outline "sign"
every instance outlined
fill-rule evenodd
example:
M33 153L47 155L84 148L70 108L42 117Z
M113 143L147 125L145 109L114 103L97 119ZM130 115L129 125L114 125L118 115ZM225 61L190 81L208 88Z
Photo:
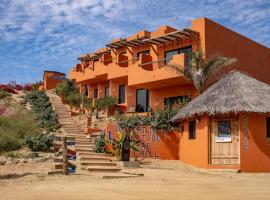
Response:
M225 142L223 143L227 142L231 142L232 140L232 138L230 137L218 137L218 135L215 139L217 143L220 143Z

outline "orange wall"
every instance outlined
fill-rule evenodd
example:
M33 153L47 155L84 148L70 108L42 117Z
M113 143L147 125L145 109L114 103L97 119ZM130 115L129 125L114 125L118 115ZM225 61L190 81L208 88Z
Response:
M179 133L173 132L162 134L151 133L150 126L145 126L147 127L141 126L143 127L137 127L137 131L139 138L137 139L142 140L144 144L148 146L149 150L148 152L146 149L142 151L144 156L150 158L157 158L167 160L178 160L179 158L179 153L178 155L179 147ZM111 123L107 125L106 130L106 140L108 140L108 131L110 130L113 138L118 139L117 129L115 123ZM137 157L141 157L141 153L137 152L136 153ZM111 149L108 145L107 149L111 150ZM133 152L130 156L134 156Z
M47 90L55 89L58 83L60 83L64 81L62 80L58 80L53 78L47 77L45 80L44 85L44 89Z
M180 135L180 147L179 156L180 160L188 164L191 164L199 167L208 168L208 148L209 144L208 139L208 125L209 121L208 117L205 116L200 118L200 122L197 122L196 127L196 139L189 139L189 134L188 127L189 129L188 120L183 123L184 127L184 131Z
M225 56L237 58L239 60L233 66L227 67L222 70L211 80L209 80L209 84L210 83L219 79L224 73L233 69L237 69L241 71L245 71L257 79L264 82L270 84L270 49L243 36L217 23L206 18L200 18L192 21L192 29L200 32L201 44L202 48L205 53L207 57L219 53Z
M257 114L250 114L246 115L242 114L240 117L240 142L241 140L240 147L240 167L242 171L247 172L270 172L270 139L267 140L266 133L266 116ZM244 118L247 117L248 131L248 136L245 135L244 126ZM244 144L247 144L247 150L244 149ZM245 142L247 137L249 142Z
M159 107L161 107L161 109L164 105L164 98L169 97L177 96L192 95L193 97L196 95L196 91L193 86L193 85L189 84L191 85L180 85L172 87L168 87L164 88L150 90L149 95L149 105L154 108Z

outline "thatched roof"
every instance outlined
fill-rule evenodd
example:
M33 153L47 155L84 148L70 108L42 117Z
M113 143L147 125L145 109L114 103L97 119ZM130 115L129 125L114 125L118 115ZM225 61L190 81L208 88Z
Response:
M186 119L205 114L209 115L232 114L232 113L236 114L241 112L266 113L270 113L270 85L259 81L250 76L238 71L230 71L227 75L211 86L202 94L191 101L188 105L181 109L177 115L172 118L171 122L177 122Z

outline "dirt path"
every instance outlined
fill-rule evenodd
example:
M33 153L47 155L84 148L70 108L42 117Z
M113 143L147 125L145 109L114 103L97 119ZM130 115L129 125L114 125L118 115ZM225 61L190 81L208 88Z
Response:
M0 168L0 189L1 199L10 200L55 200L53 199L62 200L85 200L93 199L97 200L102 199L158 199L162 200L166 199L216 199L221 200L246 199L244 200L253 199L268 200L270 195L270 174L240 174L224 172L215 172L203 170L198 170L184 165L176 161L159 161L143 168L128 171L140 173L144 173L144 177L131 178L125 179L113 179L105 180L100 178L100 176L88 174L84 175L56 176L46 176L45 171L51 164L47 163L42 164L36 163L26 166L14 166L13 169L2 166ZM8 177L7 175L13 173L19 169L23 169L21 173ZM29 173L29 169L32 165L33 174Z

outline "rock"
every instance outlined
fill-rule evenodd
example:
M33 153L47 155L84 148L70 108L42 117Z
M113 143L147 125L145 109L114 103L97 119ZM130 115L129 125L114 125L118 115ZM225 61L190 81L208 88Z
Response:
M9 157L6 159L6 164L9 165L13 164L13 158Z
M26 158L22 158L21 160L20 158L20 163L27 163L27 159Z
M17 159L13 159L13 164L18 164L20 161Z

